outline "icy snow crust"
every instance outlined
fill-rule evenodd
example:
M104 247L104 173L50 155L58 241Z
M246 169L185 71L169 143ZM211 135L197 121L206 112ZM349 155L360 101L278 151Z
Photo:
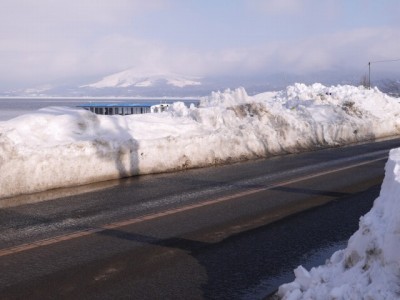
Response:
M382 185L380 195L375 201L372 210L361 218L359 228L350 239L346 249L338 251L332 255L325 265L316 268L312 268L309 272L300 265L295 271L296 278L294 282L283 285L279 288L278 295L283 299L289 300L308 299L400 299L400 220L399 216L400 212L400 148L391 150L389 159L385 168L385 178Z
M174 103L170 111L159 114L120 116L104 116L73 108L52 107L0 123L0 198L19 194L36 192L59 187L70 186L135 175L170 171L257 158L279 154L310 150L327 146L334 146L399 134L400 126L400 105L392 98L375 89L370 90L349 86L326 87L320 84L309 86L297 84L283 91L260 94L252 97L248 96L242 87L234 91L216 92L201 100L199 107L187 107L181 102Z

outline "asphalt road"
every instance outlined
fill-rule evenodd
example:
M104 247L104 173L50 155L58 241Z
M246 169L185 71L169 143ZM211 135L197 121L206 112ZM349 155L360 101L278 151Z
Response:
M309 267L323 262L331 252L342 246L358 226L358 219L370 209L374 199L378 196L389 149L400 146L400 139L318 151L230 165L166 174L139 177L0 200L0 299L261 299L276 289L280 284L293 279L292 271L299 263Z

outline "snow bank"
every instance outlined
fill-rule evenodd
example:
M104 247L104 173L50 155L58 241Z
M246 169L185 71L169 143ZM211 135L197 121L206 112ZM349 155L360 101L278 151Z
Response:
M297 84L281 92L265 93L251 97L241 88L234 91L216 92L201 100L200 107L187 107L181 102L175 103L167 113L124 116L108 116L96 115L88 111L71 108L52 107L0 123L0 198L25 193L30 193L65 186L69 186L141 174L163 172L256 158L314 149L319 147L334 146L387 136L399 134L400 106L395 100L375 89L371 90L349 86L326 87L320 84L309 86Z
M399 217L400 213L400 149L391 150L389 159L386 165L386 172L380 195L375 201L372 210L361 218L359 229L349 240L347 248L334 253L324 266L313 268L309 272L300 266L295 271L296 278L294 282L283 285L279 288L278 295L282 299L296 300L301 299L399 299L400 287L400 221Z

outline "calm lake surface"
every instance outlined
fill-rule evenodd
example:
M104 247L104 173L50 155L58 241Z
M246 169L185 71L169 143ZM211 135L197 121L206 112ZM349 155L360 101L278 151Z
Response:
M135 104L143 103L150 104L171 103L181 101L188 105L192 103L198 104L199 100L193 99L166 98L164 99L145 99L111 98L102 98L98 99L94 98L84 98L80 99L74 98L0 98L0 121L5 121L21 115L33 112L46 107L57 106L75 107L78 105L91 102L102 103L113 103L117 102L130 103L137 103Z

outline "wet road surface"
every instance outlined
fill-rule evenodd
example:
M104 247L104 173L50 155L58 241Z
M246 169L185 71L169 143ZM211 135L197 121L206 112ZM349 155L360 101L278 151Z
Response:
M5 299L178 299L260 299L275 290L278 285L293 279L292 270L300 264L309 267L324 262L331 252L342 246L358 226L358 219L370 209L374 199L378 196L389 149L400 146L399 139L383 142L324 150L232 165L167 174L139 177L76 188L0 200L0 298Z

